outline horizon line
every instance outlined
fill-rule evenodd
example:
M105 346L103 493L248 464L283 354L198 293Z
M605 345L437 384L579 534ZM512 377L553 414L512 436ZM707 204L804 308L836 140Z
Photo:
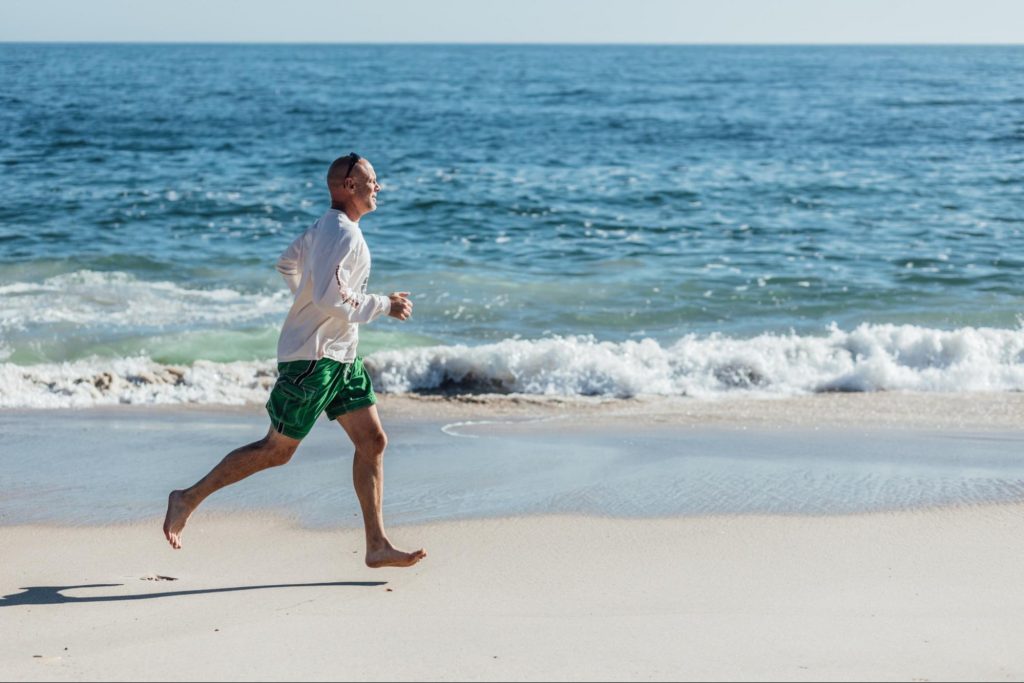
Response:
M496 41L484 42L462 41L353 41L340 42L320 41L308 41L180 40L16 40L0 40L0 45L165 45L256 46L463 46L480 47L495 46L518 47L731 47L1024 47L1024 42L929 42L925 41L909 42L723 42L713 41L691 42L653 42L521 41Z

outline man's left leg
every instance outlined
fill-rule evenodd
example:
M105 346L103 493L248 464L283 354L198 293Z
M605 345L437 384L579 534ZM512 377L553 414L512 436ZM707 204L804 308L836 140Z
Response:
M353 464L353 482L362 511L366 536L366 564L372 568L389 567L409 567L426 557L426 553L422 548L411 553L397 550L388 539L384 530L382 510L383 482L383 456L388 440L379 419L376 405L371 405L340 416L336 419L344 429L355 446L355 454Z

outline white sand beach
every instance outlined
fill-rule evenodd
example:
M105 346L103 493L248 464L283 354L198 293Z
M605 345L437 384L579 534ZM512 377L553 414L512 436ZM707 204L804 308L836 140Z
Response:
M593 517L547 517L455 522L393 530L397 542L426 545L431 557L412 570L371 571L361 564L361 535L355 531L310 531L264 517L197 518L180 553L166 547L156 522L101 528L14 527L0 534L4 594L0 666L5 680L1019 680L1024 672L1024 593L1019 562L1024 552L1024 505L841 517L727 517L628 521Z
M172 487L218 457L219 440L239 441L263 423L257 408L221 411L139 409L71 412L57 420L51 412L4 412L5 517L0 528L0 679L26 680L1018 680L1024 676L1023 502L1020 469L1020 395L966 397L842 395L736 403L682 402L683 412L641 410L643 403L562 407L511 398L476 402L385 397L381 405L397 453L388 460L385 512L396 544L426 547L430 557L410 570L370 570L362 564L363 543L351 490L340 473L326 504L308 485L348 459L320 454L342 436L321 424L296 462L243 483L223 503L201 507L186 529L183 550L171 551L160 530L161 500L133 507L132 496ZM640 454L652 492L656 476L706 479L691 495L730 501L780 495L787 484L793 498L778 509L816 512L665 514L643 516L644 500L623 511L597 487L550 489L551 514L535 506L499 514L477 502L455 500L439 480L506 502L542 485L543 471L522 490L486 478L527 478L520 470L470 473L491 467L484 451L516 443L525 424L533 437L581 444L555 479L591 476L576 459L598 453L582 435L611 427L636 440L667 432L672 439L622 443L675 443L707 453L707 459L758 443L753 478L737 479L668 454ZM52 490L19 488L11 473L32 456L45 468L48 443L64 443L64 458L79 451L98 475L50 476ZM940 502L949 490L962 502L839 514L799 505L836 495L864 509L889 505L873 493L860 499L856 486L884 490L929 489ZM834 444L820 472L784 449L814 443ZM848 444L855 433L897 444L881 460ZM629 462L602 460L600 475L627 486ZM25 522L26 496L55 513L45 521ZM431 490L412 502L441 514L419 518L405 511L415 487ZM338 513L337 523L303 519L316 504ZM81 515L103 483L110 476L105 506ZM38 434L44 425L53 433L31 445L15 427ZM89 443L107 445L106 455L93 459ZM774 478L771 489L757 484L761 471ZM651 509L673 509L652 493ZM416 444L417 455L401 451L401 442ZM440 428L459 422L454 437ZM144 471L136 481L127 461ZM505 440L486 439L491 427Z

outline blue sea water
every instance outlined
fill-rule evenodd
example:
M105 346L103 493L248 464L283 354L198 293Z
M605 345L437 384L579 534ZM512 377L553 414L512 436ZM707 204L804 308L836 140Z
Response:
M272 265L283 248L328 206L323 175L332 158L355 151L372 160L383 185L378 210L361 221L374 258L371 291L411 290L417 308L410 322L379 321L363 330L363 347L381 389L631 395L639 393L694 394L752 390L1024 390L1024 47L349 46L85 45L5 44L0 53L0 406L88 405L107 402L234 402L261 399L272 371L277 331L291 302Z

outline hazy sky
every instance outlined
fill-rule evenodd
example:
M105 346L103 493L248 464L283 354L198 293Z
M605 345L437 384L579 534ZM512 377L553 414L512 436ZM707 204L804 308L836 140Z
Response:
M1024 0L514 0L174 0L0 0L0 41L359 42L761 43L1024 43Z

